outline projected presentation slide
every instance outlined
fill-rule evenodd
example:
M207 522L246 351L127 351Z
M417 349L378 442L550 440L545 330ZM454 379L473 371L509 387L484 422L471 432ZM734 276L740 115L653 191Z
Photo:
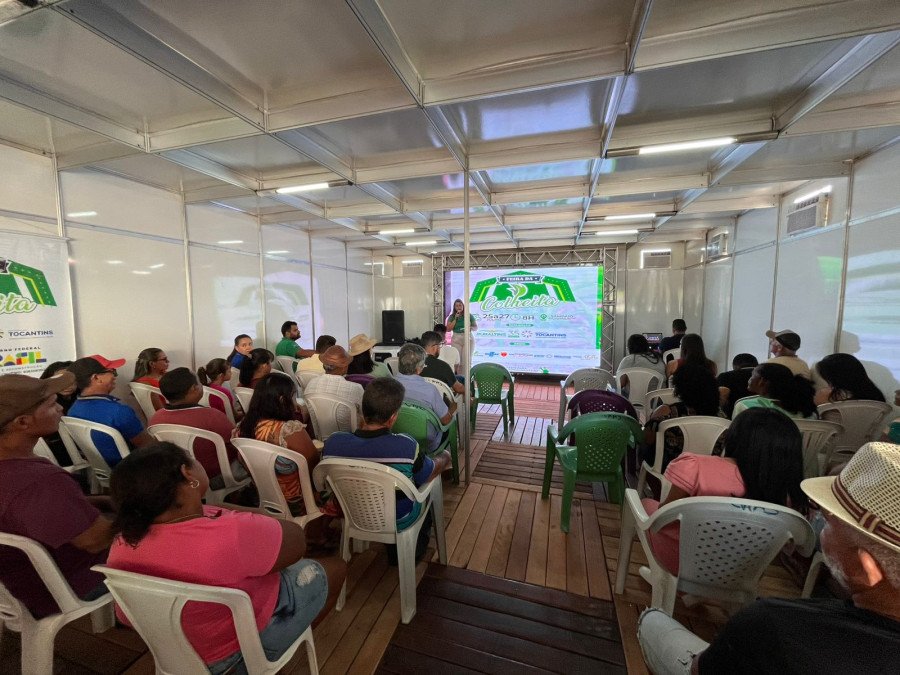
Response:
M470 271L469 309L475 320L473 363L494 362L502 364L512 372L551 374L567 374L578 368L599 366L601 352L603 267L521 268ZM464 280L462 271L452 271L445 274L445 316L450 315L455 298L464 299Z

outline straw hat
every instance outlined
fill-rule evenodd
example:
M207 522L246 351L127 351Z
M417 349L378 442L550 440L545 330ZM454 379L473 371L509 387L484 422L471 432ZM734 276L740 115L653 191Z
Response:
M362 333L356 335L350 339L349 346L349 353L351 357L358 355L371 349L377 342L376 340L369 338L366 334Z
M807 479L801 482L801 487L808 497L827 511L861 533L900 553L900 445L881 442L870 442L858 450L837 477L832 476Z

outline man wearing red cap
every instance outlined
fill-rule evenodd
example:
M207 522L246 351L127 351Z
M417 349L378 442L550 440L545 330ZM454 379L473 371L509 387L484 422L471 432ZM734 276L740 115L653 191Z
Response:
M68 415L108 426L118 430L131 449L151 443L154 439L147 434L142 423L133 410L111 394L116 385L117 369L125 364L125 359L110 360L98 354L76 360L69 369L75 376L80 393L79 397L69 410ZM92 437L97 448L111 468L122 460L112 438L105 434L93 432Z
M15 374L0 376L0 531L33 539L45 547L77 596L91 600L106 592L102 575L92 572L90 566L103 563L113 536L110 520L100 514L95 505L108 505L108 497L86 498L71 475L48 460L33 454L33 449L39 438L57 431L62 411L55 394L76 384L74 376L66 371L57 376L43 380ZM25 554L11 547L0 546L0 581L37 619L57 613L59 608Z

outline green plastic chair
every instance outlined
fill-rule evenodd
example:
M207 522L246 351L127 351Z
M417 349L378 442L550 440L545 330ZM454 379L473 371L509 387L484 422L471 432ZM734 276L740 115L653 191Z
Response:
M411 401L404 401L398 414L397 419L392 428L392 433L403 433L415 439L425 454L432 456L436 455L445 450L450 452L452 467L452 478L454 483L459 483L458 456L457 452L458 444L458 423L455 415L448 425L442 425L434 410ZM433 451L428 451L428 431L429 425L440 430L441 434L449 430L448 438Z
M475 428L477 408L479 403L494 404L500 404L502 409L504 436L508 441L509 435L509 428L514 428L514 378L503 365L492 363L482 363L474 366L471 370L470 376L471 396L471 407L470 411L471 427ZM503 390L503 384L509 382L509 390Z
M563 532L569 532L570 511L576 480L607 483L611 503L619 504L623 502L625 488L622 460L629 446L636 444L641 437L642 429L637 421L625 414L600 412L578 416L558 431L554 424L547 428L547 443L542 498L547 498L549 494L554 458L558 458L564 473L564 480L560 526ZM575 444L567 445L563 441L571 436Z

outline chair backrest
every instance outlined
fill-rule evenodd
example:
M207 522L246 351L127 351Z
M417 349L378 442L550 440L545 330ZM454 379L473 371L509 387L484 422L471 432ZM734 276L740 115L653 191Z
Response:
M665 420L659 424L656 437L657 459L661 460L663 455L662 449L664 445L665 433L668 429L678 428L684 437L683 450L694 454L711 455L716 446L717 441L730 426L730 420L723 418L711 416L684 416ZM660 466L654 466L656 470Z
M293 376L295 372L295 364L299 362L299 360L289 356L280 355L275 357L275 364L286 374Z
M610 372L599 368L582 368L574 371L568 375L561 385L564 392L569 386L573 387L575 392L591 389L604 390L608 388L618 392L616 377Z
M307 462L303 455L267 442L244 438L233 438L232 443L239 451L259 493L259 511L263 513L287 520L293 519L283 493L277 479L275 468L276 459L280 456L297 464L302 496L306 509L306 515L299 519L302 524L321 515L315 501Z
M581 415L565 425L559 433L559 438L565 438L573 434L576 438L577 454L577 474L601 474L614 472L619 469L622 459L629 446L641 437L641 425L632 417L623 413L605 412Z
M644 401L644 409L647 415L660 405L670 405L680 400L674 393L674 388L665 388L651 391L646 394Z
M815 535L808 521L799 513L789 508L755 500L720 497L692 497L675 501L659 509L651 518L650 529L655 532L670 523L680 519L678 591L744 604L755 599L758 582L767 567L783 547L792 540L805 556L810 554L815 544Z
M33 453L37 456L43 457L49 460L59 467L59 463L48 445L43 438L39 438L33 449Z
M843 432L834 439L834 452L854 453L866 443L878 439L881 434L881 427L888 414L892 413L893 407L884 402L865 400L848 400L839 402L823 404L818 406L818 411L820 418L839 423L843 428Z
M507 382L511 384L513 379L509 371L501 364L491 363L478 363L472 367L470 379L473 387L477 387L477 395L480 402L500 402L503 386Z
M803 453L803 468L804 478L818 477L822 475L834 448L834 438L844 432L842 425L832 421L809 419L795 419L794 421L802 435Z
M316 485L323 487L325 482L331 487L341 506L344 516L353 528L369 533L382 534L396 533L396 491L399 490L411 499L417 499L420 495L411 480L396 470L388 466L363 460L339 458L325 458L314 469Z
M440 350L438 358L446 363L456 372L456 368L460 363L460 354L458 349L452 345L442 344Z
M236 386L233 391L245 413L249 410L250 402L252 398L254 390L248 387Z
M160 390L158 387L143 383L135 382L129 382L129 386L147 420L153 416L156 410L152 404L151 395L154 393L162 397Z
M662 385L665 378L656 370L645 368L625 368L616 373L619 386L619 391L623 391L623 376L627 376L629 389L628 398L633 405L643 406L647 392L658 388Z
M230 372L229 388L234 391L236 387L240 386L240 368L231 367Z
M330 394L317 393L306 395L305 399L310 418L317 438L324 441L332 434L338 431L354 432L358 425L356 404Z
M597 412L613 412L626 414L637 420L638 416L634 407L626 398L614 392L596 389L585 389L576 393L568 403L567 407L570 412L570 418L573 419L580 415Z
M452 401L455 399L455 394L451 388L444 382L435 378L424 377L423 379L430 383L437 388L439 392L442 396L447 398L447 400Z
M317 371L298 370L296 373L296 378L304 392L307 385L314 379L324 374L323 372Z
M111 469L94 442L93 433L104 434L111 437L122 459L130 453L127 443L118 430L108 426L87 420L68 416L63 416L60 421L59 433L65 441L67 435L84 456L90 466L94 478L104 487L108 487Z
M676 348L664 351L662 355L662 361L667 364L671 361L676 360L680 357L680 347L676 347Z
M374 376L367 374L348 374L344 376L347 381L352 382L359 384L364 388L368 386L375 378Z
M221 401L225 414L232 425L236 424L232 403L226 395L208 386L203 386L203 395L199 403L204 406L211 407L210 399L216 399Z
M105 575L107 587L126 617L150 649L156 664L156 673L167 674L208 672L206 665L188 641L182 627L181 615L187 602L201 602L225 605L231 610L240 648L249 673L266 671L268 662L262 649L252 604L249 597L244 591L232 588L218 587L169 580L97 565L92 569Z
M444 429L435 412L429 408L410 401L404 401L398 413L397 418L391 430L395 433L402 433L410 436L416 440L422 453L429 451L428 435L429 426L435 429Z
M393 376L399 375L399 358L395 356L385 358L384 362L387 366Z
M219 466L225 488L235 487L239 485L232 473L225 443L220 435L208 430L189 426L173 424L158 424L148 427L147 432L158 440L171 442L188 452L192 458L196 459L194 451L194 444L197 439L208 441L214 445Z

